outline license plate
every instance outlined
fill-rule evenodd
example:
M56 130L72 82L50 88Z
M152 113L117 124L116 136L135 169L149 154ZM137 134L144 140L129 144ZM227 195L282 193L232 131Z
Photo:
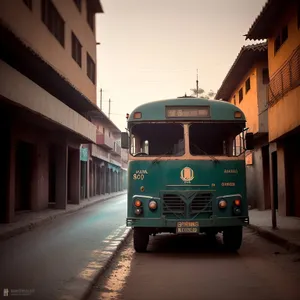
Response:
M176 229L177 233L199 233L199 222L194 222L185 221L181 222L177 222L177 226Z

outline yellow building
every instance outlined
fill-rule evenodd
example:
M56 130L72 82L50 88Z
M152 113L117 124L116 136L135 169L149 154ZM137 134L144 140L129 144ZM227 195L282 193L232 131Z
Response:
M272 179L271 182L271 195L276 207L278 207L279 214L283 215L300 217L300 191L299 187L300 179L300 68L300 5L299 1L288 0L280 1L268 0L246 35L246 39L255 40L267 39L268 47L268 61L270 81L268 88L268 120Z
M268 73L267 42L254 45L243 46L217 93L215 99L227 101L239 107L246 115L248 131L254 133L255 143L255 150L246 153L247 191L247 196L250 206L262 209L270 208L269 177L268 121L267 102L267 86L269 78Z

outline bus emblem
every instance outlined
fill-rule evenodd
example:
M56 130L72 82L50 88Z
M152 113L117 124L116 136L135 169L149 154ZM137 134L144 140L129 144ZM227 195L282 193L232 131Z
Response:
M182 169L180 175L181 175L180 178L186 183L188 183L194 179L194 172L191 168L187 167L186 167Z

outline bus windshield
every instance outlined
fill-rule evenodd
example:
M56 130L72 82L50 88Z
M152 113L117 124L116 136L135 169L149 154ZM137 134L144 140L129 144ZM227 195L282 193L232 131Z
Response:
M189 125L189 139L190 151L191 155L204 155L227 156L238 156L243 152L244 148L244 138L242 133L243 127L241 124L231 123L194 123Z
M184 147L184 128L182 124L176 123L146 123L144 124L137 124L132 127L131 132L131 151L130 151L132 155L146 156L158 156L162 155L175 156L181 156L185 154Z

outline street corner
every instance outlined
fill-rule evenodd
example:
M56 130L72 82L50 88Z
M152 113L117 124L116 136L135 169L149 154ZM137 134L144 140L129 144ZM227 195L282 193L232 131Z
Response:
M122 246L131 236L131 228L127 227L123 225L109 235L103 242L104 246L94 250L90 255L90 261L78 274L78 275L70 279L63 288L60 294L59 300L73 300L86 299L90 293L94 285L99 278L109 266L112 261L114 257L119 251Z

